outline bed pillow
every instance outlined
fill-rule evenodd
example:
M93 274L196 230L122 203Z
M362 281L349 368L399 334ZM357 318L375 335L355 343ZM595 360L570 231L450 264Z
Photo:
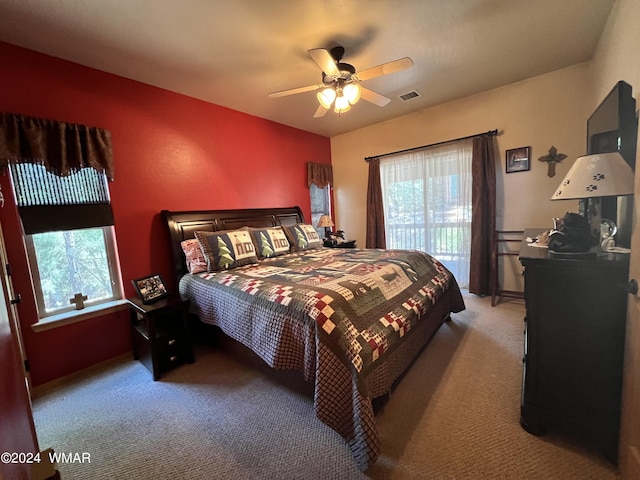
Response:
M257 228L249 228L257 254L258 258L261 259L279 256L290 252L290 243L282 227L278 226L277 227Z
M318 248L323 246L322 240L313 226L308 224L295 224L297 225L283 227L291 245L291 252L300 251Z
M181 246L185 255L188 272L193 274L207 271L207 263L201 248L200 243L197 239L190 239L181 242Z
M199 242L207 264L207 270L213 271L225 270L257 262L257 256L248 230L245 226L243 229L213 232L195 231L196 238Z

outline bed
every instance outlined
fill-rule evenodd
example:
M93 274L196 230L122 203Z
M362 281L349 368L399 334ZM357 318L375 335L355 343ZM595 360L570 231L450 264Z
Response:
M380 452L372 400L386 395L450 314L464 309L464 301L455 279L442 264L423 252L392 250L324 248L309 237L308 245L292 233L299 233L305 222L299 207L231 210L187 211L161 211L170 235L173 263L181 294L189 298L192 312L205 324L216 325L227 335L249 348L273 369L297 370L313 385L315 414L319 419L341 435L348 444L359 467L364 470L376 461ZM184 245L198 241L207 250L207 241L214 245L228 232L236 233L240 230L249 231L256 251L264 253L263 258L240 262L232 268L221 261L224 244L215 260L223 267L217 268L210 256L205 255L210 264L190 274L185 257ZM278 231L285 231L294 252L272 253L278 243L268 244L257 232Z

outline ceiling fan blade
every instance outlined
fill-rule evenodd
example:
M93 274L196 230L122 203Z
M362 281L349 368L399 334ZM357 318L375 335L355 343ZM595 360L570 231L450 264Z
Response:
M320 118L325 116L329 109L324 108L322 105L319 105L316 111L313 116L313 118Z
M394 73L413 67L414 64L411 58L405 57L400 59L373 67L360 71L356 73L357 78L362 81L385 75Z
M361 87L361 98L369 102L382 107L387 105L391 101L390 99L371 90Z
M308 50L309 55L322 70L325 74L333 76L339 76L340 72L333 57L331 55L326 49L317 48Z
M318 85L313 85L302 87L295 88L286 90L269 93L268 96L270 98L277 98L290 95L316 90L325 86L322 84L316 84Z

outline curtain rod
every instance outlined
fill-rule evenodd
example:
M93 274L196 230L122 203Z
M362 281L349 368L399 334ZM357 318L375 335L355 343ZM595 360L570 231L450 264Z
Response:
M441 145L453 142L472 138L484 135L494 136L498 135L498 130L494 129L489 131L477 134L439 142L421 146L393 152L367 157L364 159L367 163L373 159L412 151L427 148Z

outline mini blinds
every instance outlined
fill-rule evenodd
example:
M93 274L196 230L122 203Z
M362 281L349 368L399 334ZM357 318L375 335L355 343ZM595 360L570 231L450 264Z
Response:
M114 221L110 201L107 180L104 172L100 172L90 167L83 168L66 176L58 176L47 171L44 165L31 163L9 164L17 204L25 234L29 234L113 225Z

